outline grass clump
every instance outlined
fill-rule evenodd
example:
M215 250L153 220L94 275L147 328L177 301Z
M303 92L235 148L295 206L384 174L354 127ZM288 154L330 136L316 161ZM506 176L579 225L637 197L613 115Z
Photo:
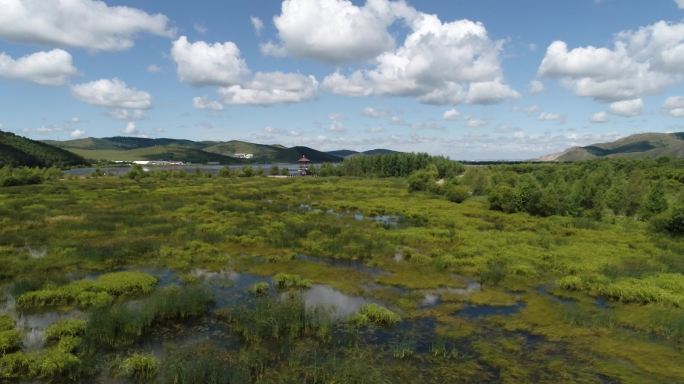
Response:
M308 288L312 286L312 281L308 279L303 278L298 275L282 273L279 273L274 276L273 280L278 288L283 290L290 289L295 289Z
M155 277L141 272L115 272L102 275L94 280L81 280L58 287L49 286L42 289L23 293L17 300L17 305L21 308L25 309L61 306L96 307L103 307L112 303L117 296L132 296L150 293L158 281Z
M13 352L21 348L21 336L19 332L15 330L6 330L4 331L0 331L0 355L3 355L7 353Z
M253 284L250 288L250 292L258 296L262 296L268 294L268 292L270 288L269 284L266 282L260 282Z
M374 326L387 327L392 326L401 321L401 317L393 311L373 303L364 305L357 313L351 316L350 321L354 325L359 326L376 325Z
M163 382L178 384L191 384L200 383L225 384L246 383L251 382L249 370L245 365L235 361L229 355L215 347L202 345L197 347L185 348L179 350L173 351L167 359L165 359L162 369Z
M130 356L122 360L116 369L116 376L126 378L134 382L150 382L156 377L159 369L159 364L157 360L153 355L142 353L135 353Z
M304 337L312 337L322 341L330 338L333 324L332 319L326 311L319 309L307 310L301 297L295 296L290 296L284 300L259 299L253 309L243 308L228 309L219 312L219 316L232 326L233 330L245 341L251 344L261 344L265 342L292 341ZM276 343L280 345L286 344Z
M46 330L46 337L47 341L57 341L66 337L80 337L84 335L87 323L85 320L75 319L65 319L49 326Z
M202 288L196 287L190 287L182 289L177 287L167 287L157 292L133 306L119 305L97 311L92 314L85 331L85 337L90 347L114 349L131 345L155 326L174 321L181 321L202 315L212 302L210 294Z

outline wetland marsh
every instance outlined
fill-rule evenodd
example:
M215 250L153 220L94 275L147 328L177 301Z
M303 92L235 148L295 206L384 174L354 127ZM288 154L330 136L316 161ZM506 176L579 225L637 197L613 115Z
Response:
M477 382L508 383L655 383L684 381L684 244L681 238L654 231L650 223L615 214L589 218L566 215L543 216L492 210L491 197L474 193L459 205L441 193L411 188L411 178L310 177L306 178L227 177L193 174L131 178L114 176L52 180L41 184L0 188L0 382L325 383L462 383ZM681 191L672 181L667 193Z

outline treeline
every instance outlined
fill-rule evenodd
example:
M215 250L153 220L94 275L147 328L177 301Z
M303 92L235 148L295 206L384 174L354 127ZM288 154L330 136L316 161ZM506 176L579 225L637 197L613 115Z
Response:
M459 163L442 156L432 156L425 153L394 153L390 154L372 155L353 156L345 158L343 162L338 164L331 164L327 163L320 166L311 168L312 173L319 176L345 176L368 177L406 177L418 170L425 169L431 166L435 167L438 178L452 177L462 173L464 169L463 165Z
M12 133L0 131L0 166L8 165L12 166L63 167L81 165L87 164L86 160L79 156L63 149L59 148L37 141L12 134Z
M41 168L19 167L3 166L5 167L0 167L0 186L3 187L36 184L40 184L47 180L51 180L59 178L62 174L61 170L57 168Z

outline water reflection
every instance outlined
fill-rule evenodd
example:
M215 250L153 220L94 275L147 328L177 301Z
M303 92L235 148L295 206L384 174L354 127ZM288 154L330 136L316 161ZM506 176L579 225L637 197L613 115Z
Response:
M331 287L324 285L314 285L308 290L301 294L307 308L324 308L330 310L332 315L336 318L344 318L358 311L364 305L369 301L361 297L347 295Z

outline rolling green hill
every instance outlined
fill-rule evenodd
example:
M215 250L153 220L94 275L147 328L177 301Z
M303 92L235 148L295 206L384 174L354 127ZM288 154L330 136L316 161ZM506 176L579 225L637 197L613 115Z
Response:
M222 164L245 163L294 163L303 153L314 163L327 162L336 162L343 161L342 157L302 146L288 148L281 145L272 145L258 144L235 140L226 142L206 141L199 142L188 140L162 138L158 139L127 137L111 137L109 138L91 138L63 141L46 141L46 143L57 146L89 159L96 160L123 161L148 160L167 160L197 163L217 162ZM253 155L252 159L238 159L235 155L239 153Z
M553 161L566 162L588 160L600 158L614 158L618 157L627 158L655 158L667 156L684 158L684 132L677 133L649 133L637 134L626 137L610 143L602 143L581 147L574 147L560 153L549 155L539 158L539 160L546 161Z
M19 166L55 166L59 167L83 165L87 163L84 158L73 153L57 147L38 141L36 141L7 132L0 131L0 166L6 165Z

